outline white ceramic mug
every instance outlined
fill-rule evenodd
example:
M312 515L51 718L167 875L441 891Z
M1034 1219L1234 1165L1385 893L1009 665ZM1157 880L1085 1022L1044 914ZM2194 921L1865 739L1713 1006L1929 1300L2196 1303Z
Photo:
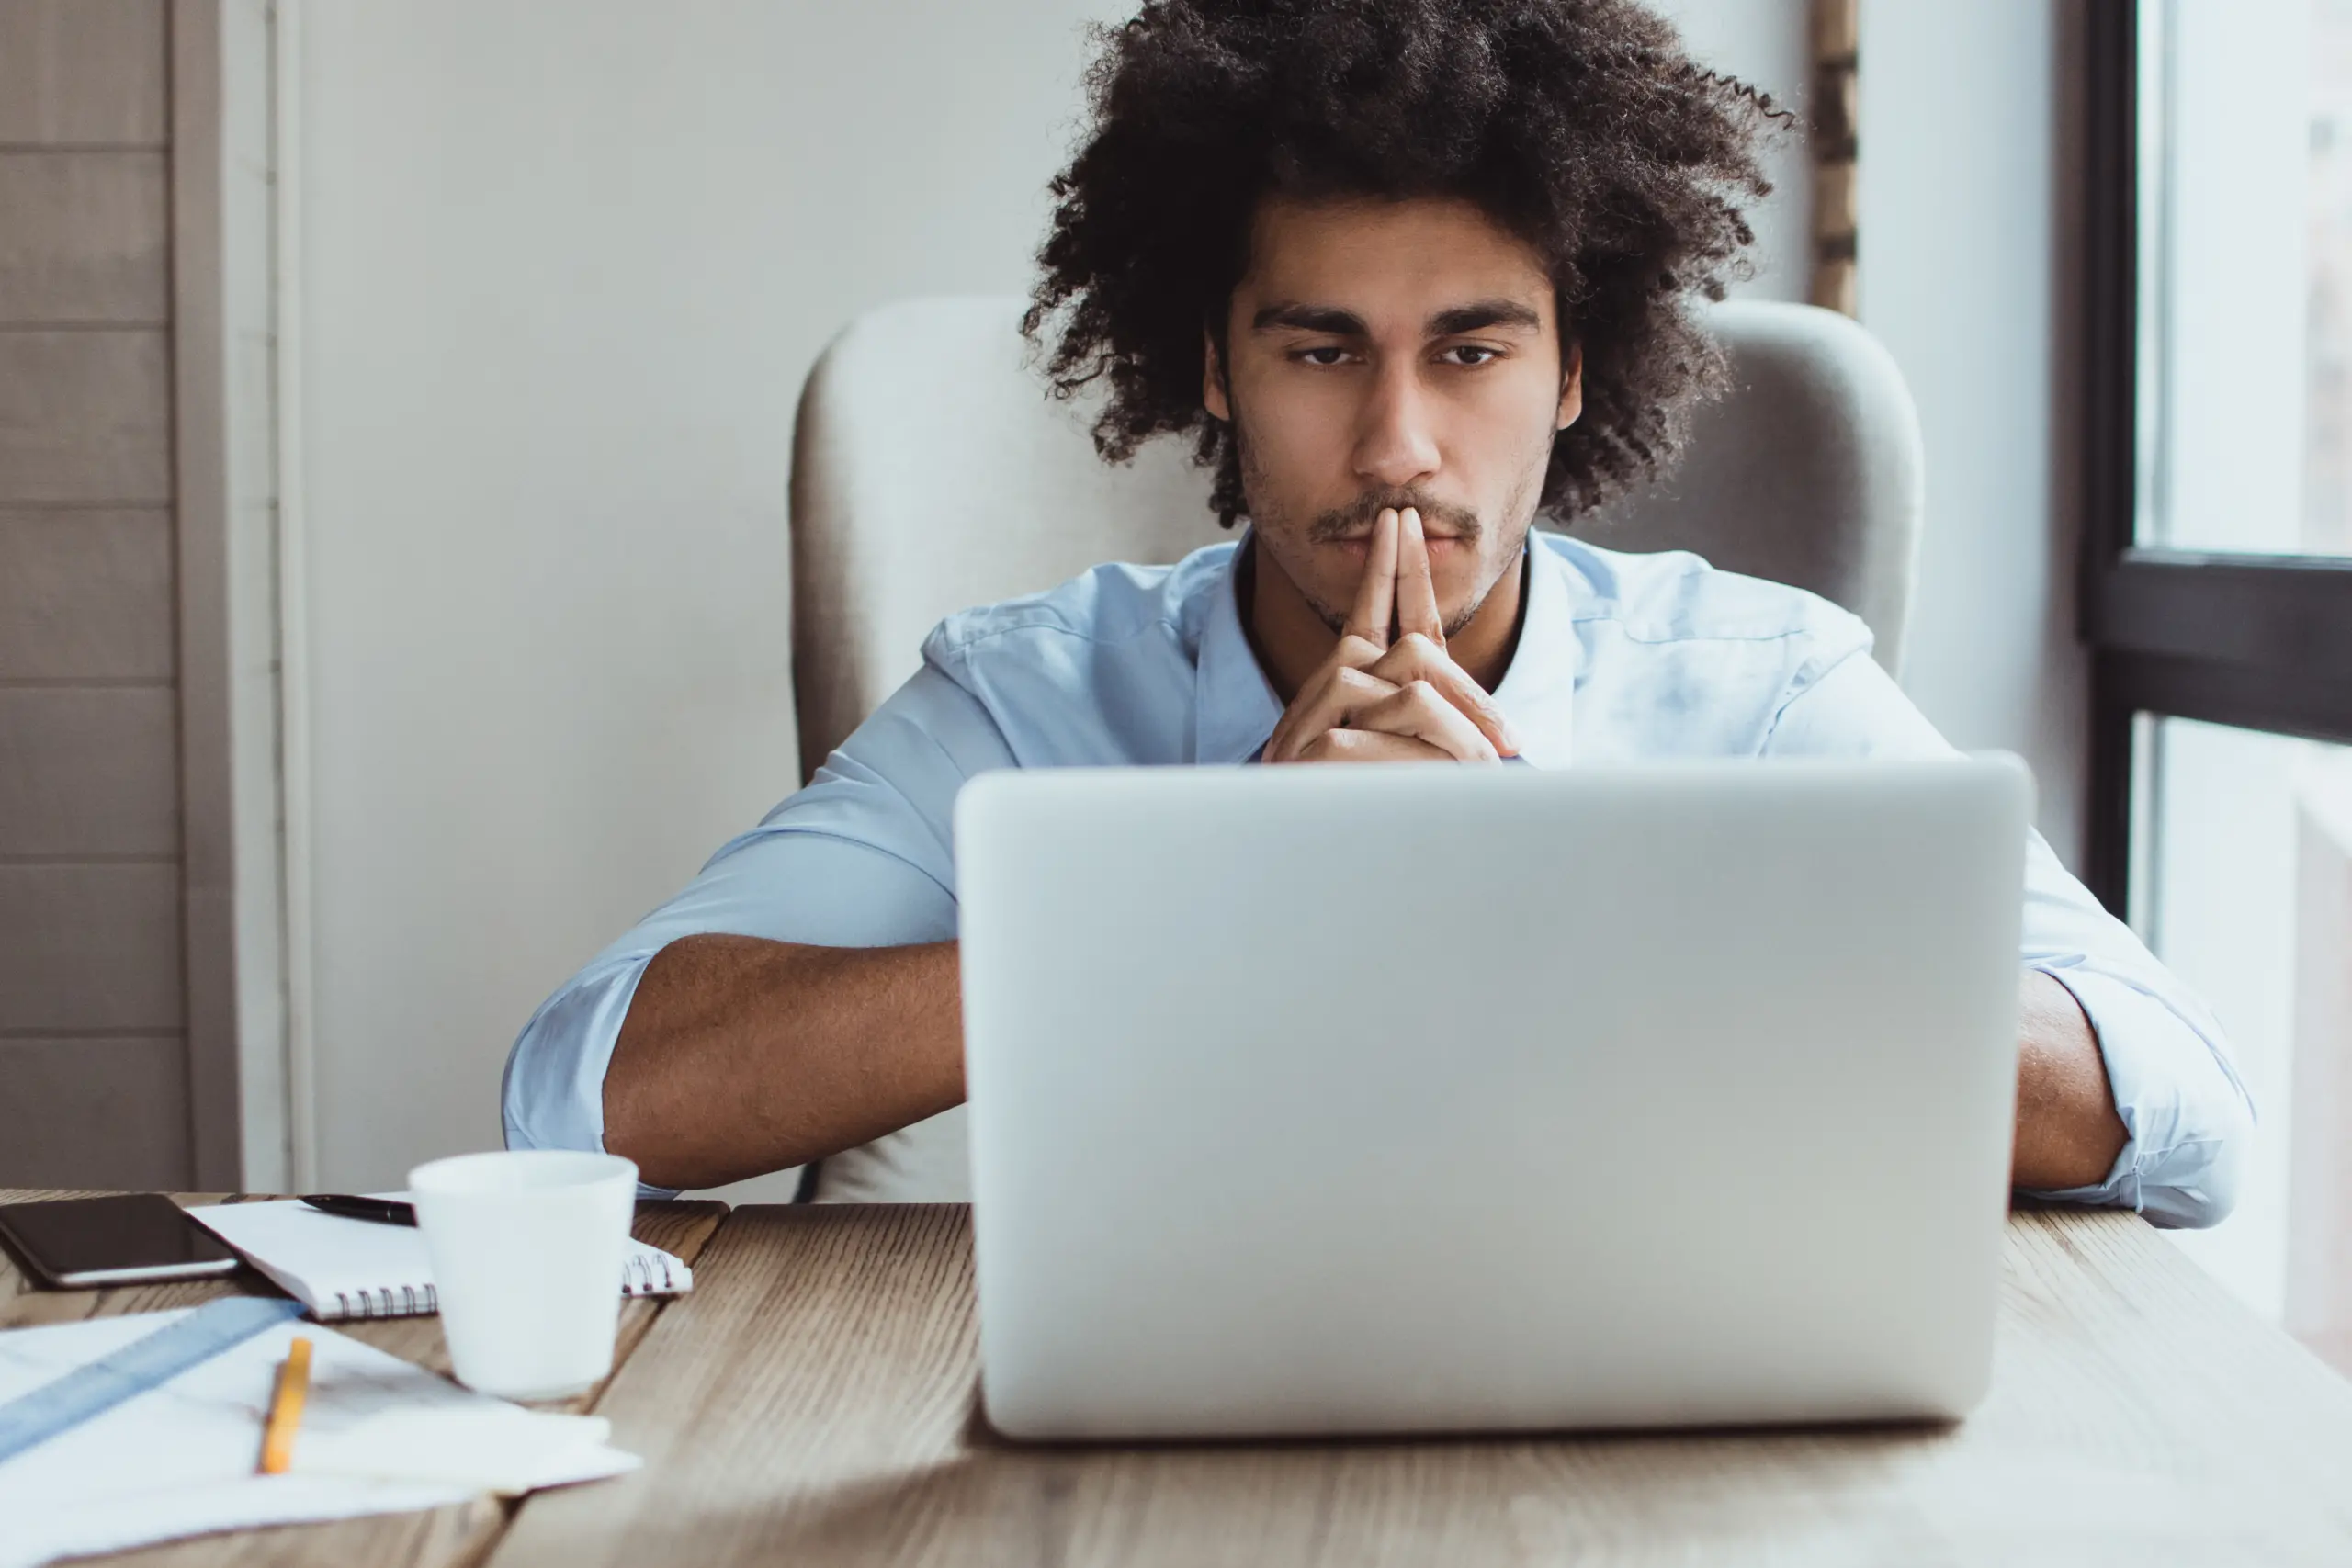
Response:
M590 1389L611 1371L623 1272L639 1168L623 1156L571 1151L519 1150L473 1154L433 1161L411 1170L408 1185L430 1258L442 1322L457 1377L470 1388L503 1397L537 1400L566 1397Z

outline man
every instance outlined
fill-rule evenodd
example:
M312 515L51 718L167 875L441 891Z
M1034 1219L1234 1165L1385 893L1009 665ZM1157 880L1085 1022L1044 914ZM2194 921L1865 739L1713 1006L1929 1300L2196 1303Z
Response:
M952 616L924 644L925 665L793 796L547 1002L516 1042L504 1092L510 1144L609 1148L662 1188L703 1187L831 1156L825 1195L959 1196L962 1070L951 806L960 783L987 767L1115 763L1417 761L1552 766L1675 756L1923 756L1950 750L1871 658L1867 627L1809 593L1713 570L1692 557L1621 555L1530 529L1540 514L1564 524L1669 462L1723 367L1687 309L1693 293L1718 297L1750 238L1741 205L1766 193L1752 143L1778 110L1757 93L1692 64L1668 26L1624 0L1155 0L1107 42L1093 75L1093 134L1062 177L1029 332L1057 335L1049 367L1060 392L1108 378L1097 444L1114 460L1157 434L1189 437L1216 476L1212 504L1245 535L1167 569L1104 566L1046 594ZM2019 1189L2206 1224L2228 1210L2252 1114L2217 1026L2035 840L2029 853L2014 1178ZM1306 984L1411 984L1412 933L1444 909L1365 910L1366 976L1301 976Z

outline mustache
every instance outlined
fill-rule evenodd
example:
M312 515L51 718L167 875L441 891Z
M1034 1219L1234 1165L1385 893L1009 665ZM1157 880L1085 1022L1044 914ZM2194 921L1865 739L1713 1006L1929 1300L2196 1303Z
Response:
M1311 543L1322 544L1335 543L1369 533L1382 510L1411 508L1419 512L1426 527L1442 524L1443 532L1473 546L1485 531L1476 513L1469 508L1447 505L1408 491L1368 493L1345 506L1320 513L1311 523L1306 533Z

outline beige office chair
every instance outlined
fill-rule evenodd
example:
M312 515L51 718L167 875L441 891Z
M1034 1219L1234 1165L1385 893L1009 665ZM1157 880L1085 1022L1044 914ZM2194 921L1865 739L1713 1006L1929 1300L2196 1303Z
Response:
M1023 300L987 297L910 299L860 316L820 356L800 400L792 476L794 647L800 748L808 773L919 665L922 637L947 613L1051 586L1105 559L1164 563L1225 535L1205 505L1209 479L1173 441L1153 444L1130 467L1106 467L1091 449L1083 408L1048 400L1017 330ZM1874 628L1881 663L1897 669L1923 509L1921 443L1913 403L1890 355L1846 317L1804 306L1739 302L1709 308L1708 321L1731 354L1734 390L1702 412L1681 468L1573 532L1612 548L1693 548L1719 566L1806 587L1854 611ZM960 1194L964 1155L960 1111L828 1161L817 1192L825 1199L933 1199Z

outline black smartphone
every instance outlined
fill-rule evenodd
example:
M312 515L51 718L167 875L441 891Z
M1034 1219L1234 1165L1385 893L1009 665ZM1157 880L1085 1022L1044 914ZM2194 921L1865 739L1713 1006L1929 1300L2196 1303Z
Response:
M239 1255L162 1194L147 1193L0 1205L0 1237L37 1280L51 1287L83 1288L216 1276L235 1270Z

